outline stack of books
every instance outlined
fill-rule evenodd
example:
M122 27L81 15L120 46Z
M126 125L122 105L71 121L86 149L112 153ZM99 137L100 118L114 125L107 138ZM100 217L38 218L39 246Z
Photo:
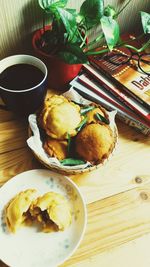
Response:
M146 73L129 62L125 64L115 65L113 63L106 60L101 56L93 56L89 58L89 64L84 64L82 70L76 78L70 82L70 86L71 86L82 95L87 98L100 104L108 110L117 110L117 117L123 121L127 124L139 130L146 135L150 135L150 76L148 72L150 73L150 60L147 65ZM149 61L150 55L147 58ZM119 60L123 60L120 57Z

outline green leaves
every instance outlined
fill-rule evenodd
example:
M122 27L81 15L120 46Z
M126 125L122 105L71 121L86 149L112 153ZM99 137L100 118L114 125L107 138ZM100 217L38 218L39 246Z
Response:
M84 0L82 4L78 13L75 9L71 9L67 8L68 0L38 0L39 6L48 14L51 25L51 33L46 33L45 30L42 39L41 45L40 47L43 51L50 54L52 50L52 55L56 55L60 57L63 61L69 64L81 64L89 62L87 56L91 54L98 53L102 53L102 51L92 51L94 43L95 48L97 44L103 43L104 39L107 46L106 51L111 50L117 45L119 45L120 33L119 25L116 20L123 10L129 5L132 0L126 0L122 8L118 11L112 6L108 4L104 8L104 0ZM145 12L141 12L141 18L143 29L145 34L150 33L150 14ZM100 33L91 43L87 44L88 29L92 29L96 25L100 24L101 28ZM44 26L47 19L42 21Z
M150 33L150 14L145 12L142 12L141 10L141 18L143 29L145 34L148 33Z
M68 2L68 0L58 0L60 1L56 0L38 0L38 2L41 8L45 10L46 12L50 11L54 8L59 7L64 8Z
M87 63L87 57L84 53L83 51L79 46L79 44L72 44L70 43L65 45L63 50L59 52L59 55L61 59L65 62L69 64L78 64Z
M38 0L38 2L41 8L45 10L52 4L50 3L54 1L49 0Z
M81 6L80 11L81 16L83 17L87 26L87 28L91 28L92 27L98 23L100 22L100 18L103 16L104 8L104 1L102 0L92 0L94 1L89 0L85 0Z
M60 17L60 18L62 21L66 30L66 33L67 31L69 38L68 36L68 41L72 40L74 38L75 34L78 29L77 30L76 18L70 11L70 10L68 11L62 8L57 8L58 13Z
M105 16L114 18L115 14L116 16L116 12L114 8L115 7L113 7L110 5L109 5L105 7L104 10L104 14Z
M112 18L110 17L103 16L101 19L101 24L104 35L108 46L111 51L115 45L116 45L119 40L120 35L120 31L118 23Z

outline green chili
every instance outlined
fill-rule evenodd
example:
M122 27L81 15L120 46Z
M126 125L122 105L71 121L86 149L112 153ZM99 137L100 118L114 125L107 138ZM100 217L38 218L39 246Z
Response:
M68 144L67 147L67 151L68 157L70 155L71 145L71 137L69 133L67 133Z
M71 158L67 158L63 160L60 160L60 163L64 166L72 166L85 164L85 161L84 161L77 159Z
M84 117L84 118L80 123L77 128L76 127L77 132L81 131L81 130L85 125L87 121L87 117Z
M105 123L105 124L109 124L109 120L105 118L105 117L98 113L95 114L97 115L95 115L98 120Z
M83 108L82 108L80 112L81 114L82 115L83 115L92 110L95 109L95 106L87 106Z

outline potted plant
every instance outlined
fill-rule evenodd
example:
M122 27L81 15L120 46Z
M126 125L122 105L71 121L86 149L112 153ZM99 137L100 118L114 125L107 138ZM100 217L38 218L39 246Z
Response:
M104 6L104 0L85 0L82 4L79 11L67 8L68 0L38 0L38 4L43 10L43 27L35 32L33 36L32 43L36 55L42 59L47 64L49 71L49 84L52 88L61 89L71 80L77 75L81 68L83 63L88 63L88 56L94 53L93 49L93 45L100 44L101 40L106 45L106 49L102 49L99 53L108 51L121 44L119 25L117 19L120 14L132 0L128 0L126 4L118 11L110 5ZM95 40L90 43L88 39L88 32L97 25L101 25L99 34ZM143 14L143 24L145 31L148 27L148 21L145 14ZM50 20L49 25L45 25L45 17L47 14Z

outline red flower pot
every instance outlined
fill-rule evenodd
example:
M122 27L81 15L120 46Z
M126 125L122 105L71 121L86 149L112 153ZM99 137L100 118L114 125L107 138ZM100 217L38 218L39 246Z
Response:
M37 43L38 41L41 37L44 31L43 29L38 29L34 34L32 40L32 45L34 50L35 56L41 59L46 65L48 69L48 84L51 88L58 89L60 90L65 88L65 87L71 80L77 76L82 66L82 64L68 64L64 62L56 56L53 56L45 53L38 48ZM45 29L49 31L50 27L46 25Z

